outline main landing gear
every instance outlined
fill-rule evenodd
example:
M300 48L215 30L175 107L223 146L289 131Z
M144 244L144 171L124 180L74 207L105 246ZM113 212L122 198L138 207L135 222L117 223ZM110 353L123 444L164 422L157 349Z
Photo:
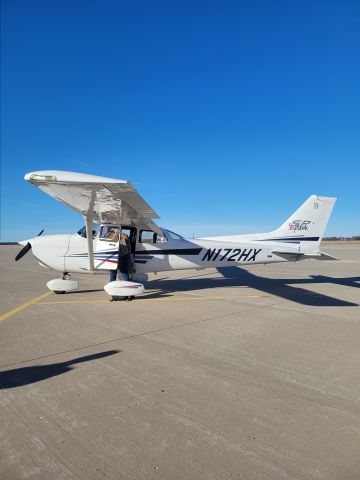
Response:
M47 285L48 289L52 291L56 294L64 294L78 289L79 287L78 282L73 280L71 280L71 276L68 272L64 272L61 278L55 279L48 282Z
M116 301L123 300L130 301L134 299L134 297L140 295L144 293L144 286L140 283L129 281L114 281L109 283L104 286L105 292L111 297L110 301Z
M125 297L121 296L123 297L117 296L112 296L109 301L111 302L118 301L131 301L136 297L132 296Z

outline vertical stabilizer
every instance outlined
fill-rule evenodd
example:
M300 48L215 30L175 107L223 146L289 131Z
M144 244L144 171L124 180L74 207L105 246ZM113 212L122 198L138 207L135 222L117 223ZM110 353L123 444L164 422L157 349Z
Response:
M319 246L324 233L334 205L337 198L312 195L280 226L280 227L269 234L268 240L286 243L299 244L301 252L313 252L319 250Z

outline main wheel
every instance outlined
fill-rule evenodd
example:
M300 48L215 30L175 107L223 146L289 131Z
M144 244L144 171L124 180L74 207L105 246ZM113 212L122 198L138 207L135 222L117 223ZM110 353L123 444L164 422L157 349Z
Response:
M109 301L123 301L127 299L127 297L123 296L112 296L111 300Z
M67 292L63 291L54 291L55 294L64 294Z

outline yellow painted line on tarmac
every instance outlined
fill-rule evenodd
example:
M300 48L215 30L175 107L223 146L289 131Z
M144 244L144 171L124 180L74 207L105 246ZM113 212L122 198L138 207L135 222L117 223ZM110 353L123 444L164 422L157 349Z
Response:
M65 304L74 304L93 303L106 303L110 301L108 300L97 300L86 299L82 300L79 300L59 301L39 302L40 305Z
M246 298L257 298L268 297L265 295L245 295L247 296L235 297L216 296L208 297L165 297L153 298L141 297L141 300L152 301L202 301L225 300L240 300ZM65 304L103 303L107 303L111 300L92 300L82 299L84 300L55 301L43 302L39 302L40 305Z
M28 301L5 313L0 315L0 321L10 317L34 304L45 305L70 304L106 303L110 300L100 299L99 300L91 299L75 300L53 301L40 302L45 298L51 295L54 292L47 292ZM207 297L163 297L153 298L141 297L141 300L152 301L202 301L225 300L241 300L247 298L259 298L268 296L266 295L245 295L238 297L215 296Z
M39 303L39 301L51 295L52 293L51 291L43 294L39 296L34 298L31 300L22 304L15 308L1 315L0 316L0 321L4 320L17 313L25 309L34 304Z

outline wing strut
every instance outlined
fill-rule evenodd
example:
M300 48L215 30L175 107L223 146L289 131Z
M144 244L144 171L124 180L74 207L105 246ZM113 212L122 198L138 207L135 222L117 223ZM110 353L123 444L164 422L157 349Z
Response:
M89 270L91 271L95 271L94 259L93 240L93 234L92 229L93 221L91 217L84 216L85 225L86 229L86 233L88 245L89 265Z

